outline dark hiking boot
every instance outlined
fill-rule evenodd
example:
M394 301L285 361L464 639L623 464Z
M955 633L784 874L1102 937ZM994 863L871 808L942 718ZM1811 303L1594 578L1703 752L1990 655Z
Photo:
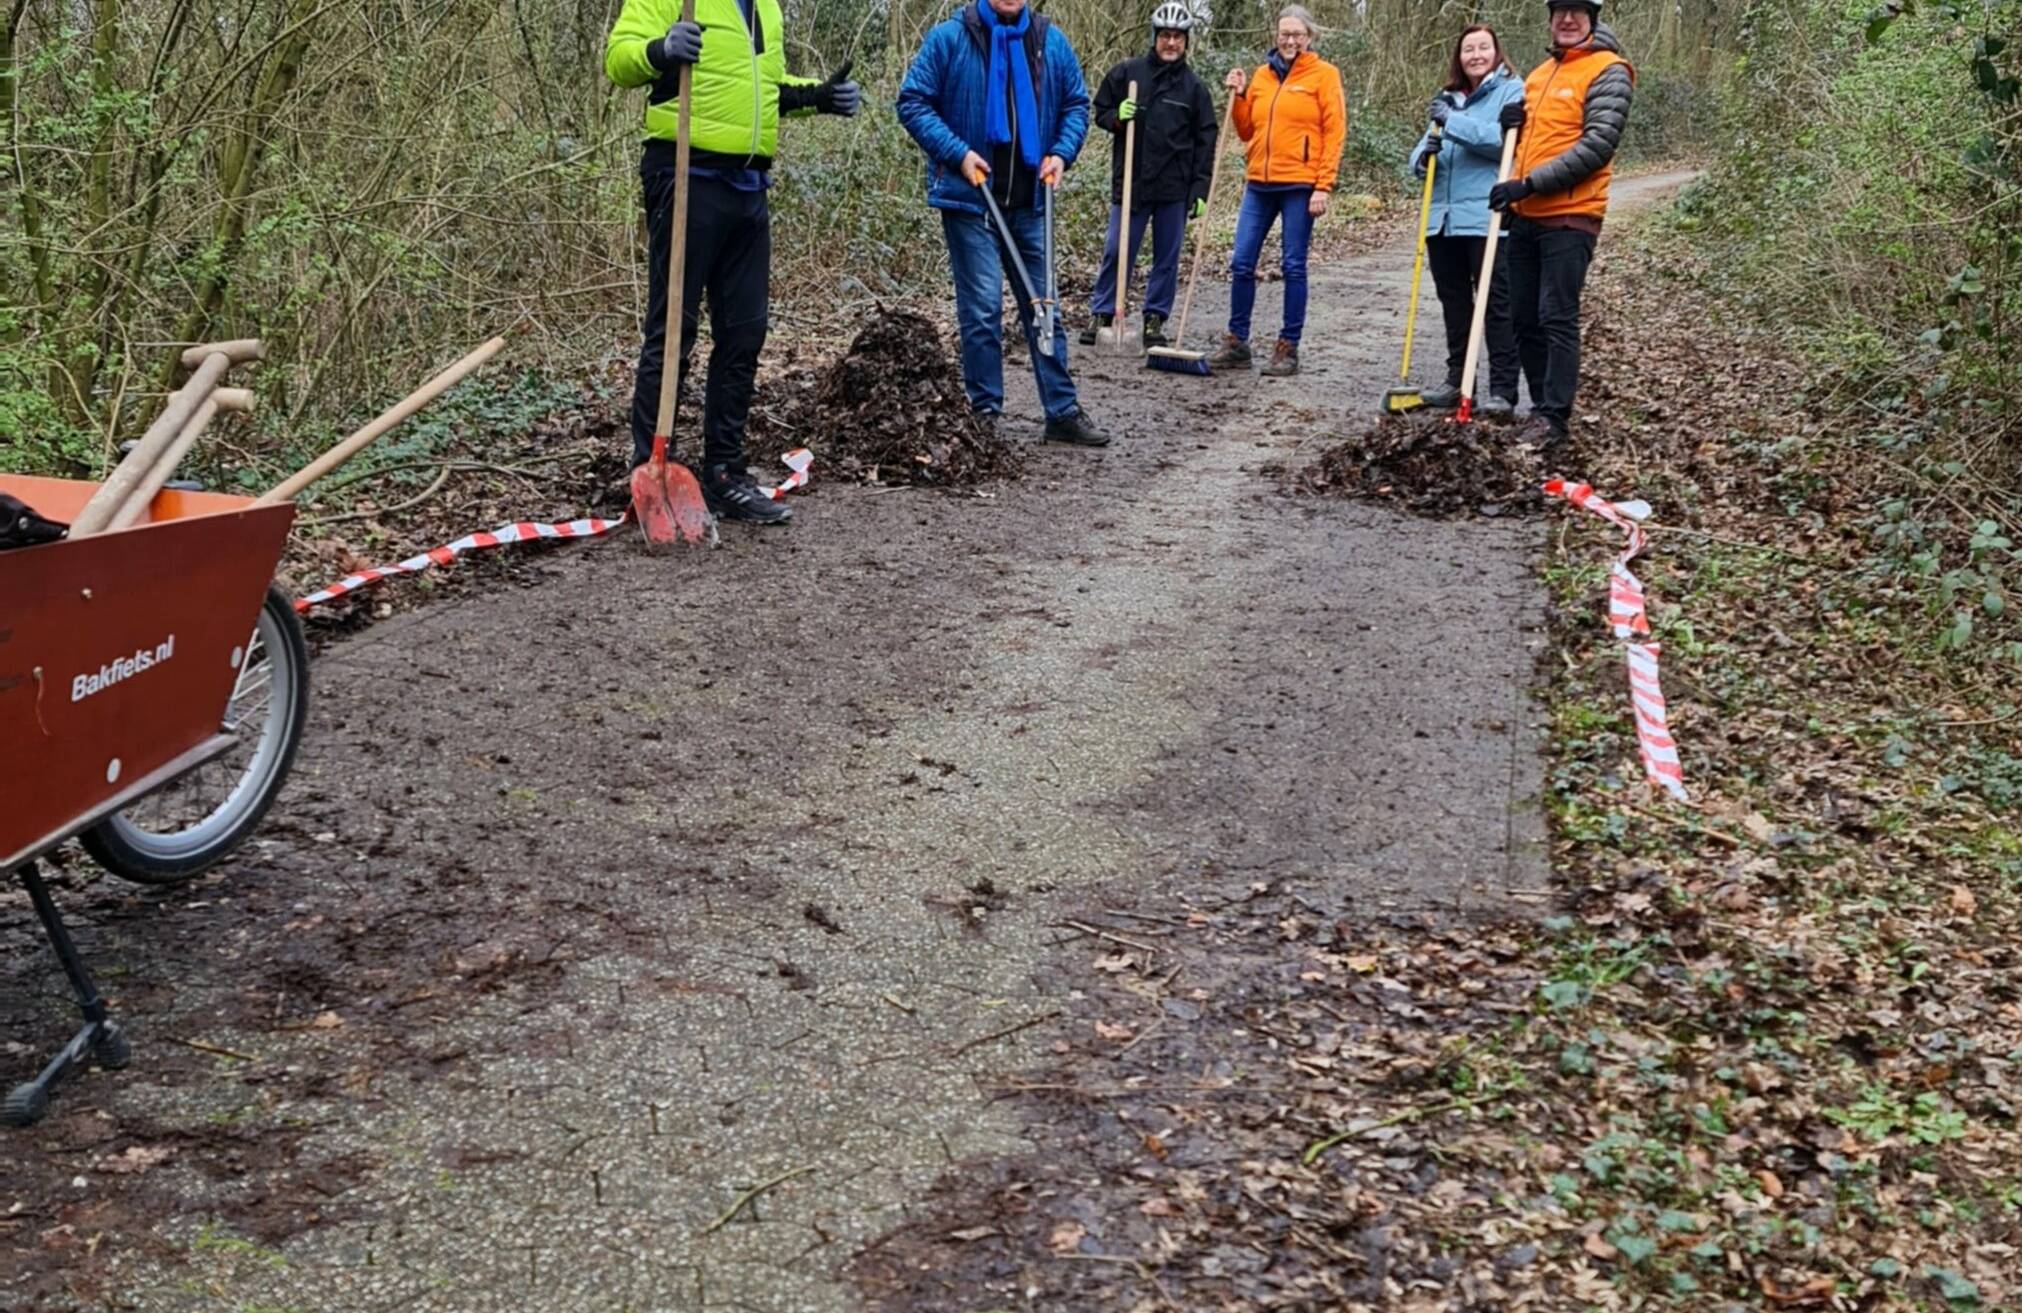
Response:
M791 520L792 512L782 499L769 499L758 487L746 470L725 465L711 466L703 483L704 498L709 510L720 520L741 521L758 524L783 524Z
M1568 439L1568 430L1544 417L1532 415L1515 428L1511 434L1511 442L1527 444L1546 451L1555 449Z
M1298 351L1297 344L1281 338L1277 341L1270 361L1260 371L1261 375L1267 377L1288 377L1296 375L1299 371Z
M1210 368L1215 370L1247 368L1252 364L1252 353L1247 341L1226 332L1220 344L1209 358Z
M1492 394L1477 407L1477 414L1483 419L1501 422L1512 419L1515 411L1515 401Z
M1170 341L1164 332L1166 316L1148 313L1144 318L1141 339L1142 345L1146 350L1170 346Z
M1102 447L1110 444L1112 437L1095 428L1083 411L1078 409L1071 415L1058 419L1049 419L1045 425L1044 436L1045 440L1086 447Z
M1098 314L1093 316L1090 322L1078 335L1078 343L1083 346L1094 346L1097 342L1100 329L1113 326L1114 315Z
M1422 399L1428 408L1443 410L1456 409L1459 403L1461 394L1457 383L1449 382L1440 386L1424 390L1421 394Z
M999 435L1000 412L987 410L971 411L970 418L982 437L988 440L995 440Z

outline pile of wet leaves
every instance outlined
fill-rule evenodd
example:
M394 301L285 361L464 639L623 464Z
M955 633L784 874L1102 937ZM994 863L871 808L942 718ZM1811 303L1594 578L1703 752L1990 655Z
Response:
M1295 488L1322 494L1385 501L1421 517L1443 519L1472 515L1495 516L1538 511L1543 506L1539 489L1545 475L1540 454L1533 446L1512 440L1508 426L1454 422L1445 414L1424 411L1382 419L1368 431L1332 446L1292 478Z
M820 369L792 369L766 383L751 423L755 463L763 465L771 451L804 444L815 449L818 473L871 482L954 487L1020 474L1023 462L1016 448L974 421L957 368L936 325L920 313L883 308L857 334L845 353Z

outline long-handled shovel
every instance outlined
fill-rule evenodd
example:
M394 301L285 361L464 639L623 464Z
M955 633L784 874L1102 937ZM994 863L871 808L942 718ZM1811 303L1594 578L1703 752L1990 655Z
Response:
M1117 299L1112 325L1098 329L1098 345L1113 345L1121 355L1128 339L1128 296L1133 254L1130 236L1135 147L1136 116L1125 124L1125 154L1118 228L1119 260ZM1126 98L1134 102L1138 94L1138 83L1133 80L1128 83Z
M1233 106L1235 102L1233 94L1225 113L1211 168L1210 183L1202 215L1197 221L1196 249L1172 345L1148 349L1146 356L1146 367L1167 372L1205 376L1211 373L1207 353L1183 349L1190 312L1207 247L1208 217L1213 211L1225 146L1233 127Z
M1423 273L1427 256L1427 229L1432 201L1440 135L1438 125L1433 126L1430 139L1432 154L1428 157L1422 200L1398 386L1385 392L1379 411L1386 415L1407 413L1423 407L1425 403L1421 391L1408 385L1409 372Z
M649 544L704 544L714 537L714 521L705 504L698 481L686 464L666 460L675 415L680 359L691 148L692 65L684 64L679 72L677 129L662 370L658 415L650 456L632 475L633 510ZM694 21L695 0L684 0L682 22Z
M1055 186L1042 182L1042 203L1044 207L1044 289L1044 315L1040 325L1040 339L1048 345L1045 354L1052 355L1052 345L1058 322L1058 303L1057 270L1055 255L1055 231L1053 198Z
M1452 420L1457 423L1469 423L1473 417L1473 391L1495 264L1504 216L1501 211L1491 211L1477 291L1462 381L1459 407ZM1505 131L1503 151L1498 174L1498 182L1506 182L1512 170L1518 137L1516 128Z
M978 189L999 235L1004 251L1009 257L1025 298L1031 307L1036 327L1044 318L1044 305L1002 212L988 185L988 173L978 169L969 176L970 183ZM1037 350L1050 358L1054 352L1054 342L1051 333L1038 333Z

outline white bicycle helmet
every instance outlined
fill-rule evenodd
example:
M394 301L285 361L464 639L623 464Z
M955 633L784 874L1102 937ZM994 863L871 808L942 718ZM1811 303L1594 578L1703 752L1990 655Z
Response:
M1192 9L1178 0L1164 0L1152 12L1150 25L1155 35L1159 31L1169 30L1191 34L1196 22Z

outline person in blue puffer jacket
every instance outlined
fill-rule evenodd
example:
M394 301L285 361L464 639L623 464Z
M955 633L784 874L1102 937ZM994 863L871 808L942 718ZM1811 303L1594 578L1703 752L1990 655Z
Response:
M1082 148L1089 127L1090 101L1078 57L1067 38L1048 18L1029 12L1026 0L967 0L954 16L931 28L906 73L897 100L897 117L927 157L928 204L940 211L956 292L961 361L967 398L980 423L993 430L1003 406L1002 298L1009 258L978 191L978 182L991 189L1034 284L1044 281L1042 188L1057 187ZM1068 367L1065 325L1056 323L1052 354L1039 351L1038 320L1022 293L1013 293L1033 362L1048 440L1095 448L1111 441L1083 414Z
M1501 113L1507 104L1523 105L1525 85L1506 61L1496 33L1485 25L1467 27L1455 45L1447 84L1429 106L1431 125L1411 155L1413 170L1422 177L1430 160L1437 156L1433 196L1426 231L1426 254L1442 309L1448 345L1446 385L1422 393L1427 406L1449 410L1458 404L1489 223L1488 193L1497 180L1502 150ZM1489 356L1489 396L1477 409L1483 417L1508 418L1513 414L1520 376L1506 259L1499 248L1492 274L1484 333Z

